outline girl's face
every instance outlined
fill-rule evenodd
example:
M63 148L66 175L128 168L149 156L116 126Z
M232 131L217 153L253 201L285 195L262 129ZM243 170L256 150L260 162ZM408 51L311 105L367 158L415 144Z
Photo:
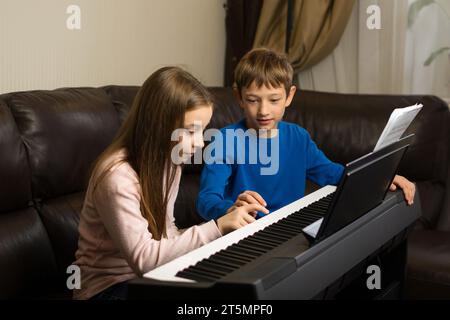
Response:
M212 116L213 110L210 105L203 105L191 110L186 112L185 114L183 131L180 138L181 147L180 152L181 162L185 163L189 161L189 160L198 148L204 147L203 132L209 123Z

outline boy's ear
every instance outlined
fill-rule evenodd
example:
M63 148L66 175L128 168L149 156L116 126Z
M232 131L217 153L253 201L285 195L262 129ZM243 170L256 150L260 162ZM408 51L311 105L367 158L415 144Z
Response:
M239 105L242 109L242 99L241 94L237 87L234 86L233 89L233 94L237 100L239 104Z
M289 91L289 93L286 100L286 104L285 107L289 107L291 103L296 92L296 86L292 85Z

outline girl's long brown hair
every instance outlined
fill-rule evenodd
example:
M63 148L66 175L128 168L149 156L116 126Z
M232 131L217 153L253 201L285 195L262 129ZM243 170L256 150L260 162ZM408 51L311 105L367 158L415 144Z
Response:
M141 190L141 200L140 205L141 213L148 222L148 230L157 241L166 236L166 213L170 188L175 178L176 168L171 159L171 152L176 143L171 141L171 135L174 129L183 128L185 112L201 106L212 106L212 100L208 91L200 82L187 72L177 67L164 67L154 72L144 83L135 98L128 115L110 146L99 157L94 167L93 174L98 176L93 190L113 166L126 160L136 172L138 176ZM124 148L126 152L126 158L117 162L109 164L106 168L102 165L112 154Z

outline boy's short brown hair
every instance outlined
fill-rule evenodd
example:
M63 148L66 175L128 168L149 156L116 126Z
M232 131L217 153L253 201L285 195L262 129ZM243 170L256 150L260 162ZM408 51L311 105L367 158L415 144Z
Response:
M287 96L292 85L293 73L293 69L286 56L283 54L264 48L257 48L250 51L243 56L236 67L234 74L234 85L241 95L241 89L249 86L254 82L259 89L262 85L276 87L284 86Z

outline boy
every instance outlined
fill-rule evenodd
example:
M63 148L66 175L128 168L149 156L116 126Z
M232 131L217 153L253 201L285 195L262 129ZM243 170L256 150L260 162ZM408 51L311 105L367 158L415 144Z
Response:
M234 131L256 131L256 139L238 147L233 136L234 148L224 150L224 154L217 156L214 163L206 163L202 172L200 190L197 202L197 210L205 220L216 219L237 207L251 203L260 204L272 212L304 196L306 178L321 186L338 184L343 172L343 166L332 162L318 149L306 130L295 124L282 121L285 110L291 103L297 88L292 85L293 69L285 56L266 49L254 49L246 54L236 66L234 92L245 115L245 119L220 130L225 145L230 142L228 133ZM244 163L237 161L241 152L248 154L256 151L260 154L263 143L268 145L272 157L276 162L276 172L272 174L261 174L268 164L261 161L250 164L246 156ZM415 189L414 185L402 176L396 176L390 189L402 188L409 205L413 201ZM255 211L252 217L261 217Z

